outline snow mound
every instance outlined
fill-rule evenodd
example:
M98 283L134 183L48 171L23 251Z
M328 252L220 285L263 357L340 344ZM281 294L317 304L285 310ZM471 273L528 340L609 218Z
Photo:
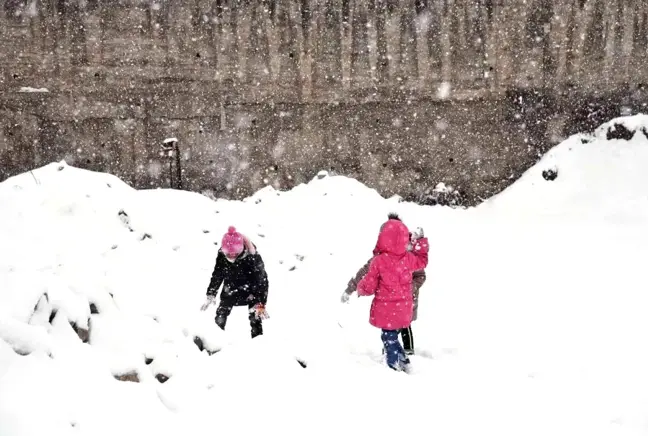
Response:
M199 194L165 189L135 190L115 177L54 163L0 183L0 426L1 436L18 436L47 433L61 435L268 433L300 435L315 424L321 433L390 435L403 431L403 421L375 415L382 405L408 403L406 430L414 434L533 434L644 435L648 426L648 347L644 338L648 323L643 261L648 255L645 192L641 168L646 162L646 116L612 119L591 136L577 135L560 144L505 191L476 208L428 207L383 197L357 181L323 172L288 192L267 187L242 201L211 200ZM390 372L382 362L380 332L367 323L371 299L352 298L347 306L339 302L348 281L371 255L379 227L391 211L399 213L409 228L423 227L431 243L427 281L421 290L418 319L413 326L416 348L411 375ZM251 341L247 307L233 309L225 332L214 326L214 307L200 312L221 238L231 224L251 238L263 257L270 281L269 320L264 322L264 335Z
M648 140L645 133L648 128L648 115L638 115L614 119L597 128L593 136L574 135L553 148L535 165L523 174L521 178L502 192L479 206L485 209L505 210L516 215L541 215L582 220L633 221L645 221L648 217L648 195L644 188L648 183L648 174L645 169L648 164Z
M70 166L64 161L59 162L54 162L34 170L17 175L9 178L0 184L0 192L7 190L28 190L37 188L52 191L64 191L68 194L81 192L90 193L106 188L110 188L118 190L134 190L132 188L116 176L105 173L99 173Z

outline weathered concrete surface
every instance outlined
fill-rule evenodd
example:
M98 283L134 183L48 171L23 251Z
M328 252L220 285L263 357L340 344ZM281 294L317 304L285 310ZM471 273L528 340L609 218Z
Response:
M397 194L415 200L440 181L462 189L470 205L504 188L535 162L545 150L566 135L627 111L642 111L646 102L648 1L642 0L453 0L257 0L119 0L3 0L0 17L0 179L55 160L118 175L138 187L168 186L168 166L159 154L159 143L168 136L180 138L184 187L238 199L269 183L284 189L313 177L321 168L352 176L388 195ZM49 92L20 92L22 87L46 88Z

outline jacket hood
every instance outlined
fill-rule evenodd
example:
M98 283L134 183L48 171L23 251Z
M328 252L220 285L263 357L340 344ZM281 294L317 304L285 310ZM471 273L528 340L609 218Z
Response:
M409 231L405 224L399 220L395 219L390 219L383 225L379 234L377 243L373 253L376 255L382 253L388 253L401 256L406 253L408 242L409 244Z

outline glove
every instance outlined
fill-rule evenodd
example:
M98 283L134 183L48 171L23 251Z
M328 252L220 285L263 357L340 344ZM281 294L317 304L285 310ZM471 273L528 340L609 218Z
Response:
M256 319L260 320L264 320L269 318L269 316L265 308L265 305L261 303L257 303L251 310L251 312L254 312L255 316Z
M345 291L342 295L341 298L341 303L345 304L349 302L350 298L351 295Z
M216 300L216 296L214 295L208 295L207 298L206 302L201 306L201 311L205 311L210 305L215 304Z
M411 239L414 241L415 241L424 237L424 232L423 228L419 227L412 233L412 235Z

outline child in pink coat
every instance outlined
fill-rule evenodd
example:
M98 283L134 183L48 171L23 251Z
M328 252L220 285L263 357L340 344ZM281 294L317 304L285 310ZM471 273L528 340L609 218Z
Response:
M428 240L424 237L417 240L415 245L411 251L407 250L410 239L410 232L403 222L397 219L389 219L381 228L374 253L376 254L370 264L368 272L357 285L358 296L374 296L370 312L370 324L383 330L381 336L386 351L387 363L390 368L397 370L406 370L409 361L398 339L399 331L410 326L413 316L412 272L426 268L428 261Z

